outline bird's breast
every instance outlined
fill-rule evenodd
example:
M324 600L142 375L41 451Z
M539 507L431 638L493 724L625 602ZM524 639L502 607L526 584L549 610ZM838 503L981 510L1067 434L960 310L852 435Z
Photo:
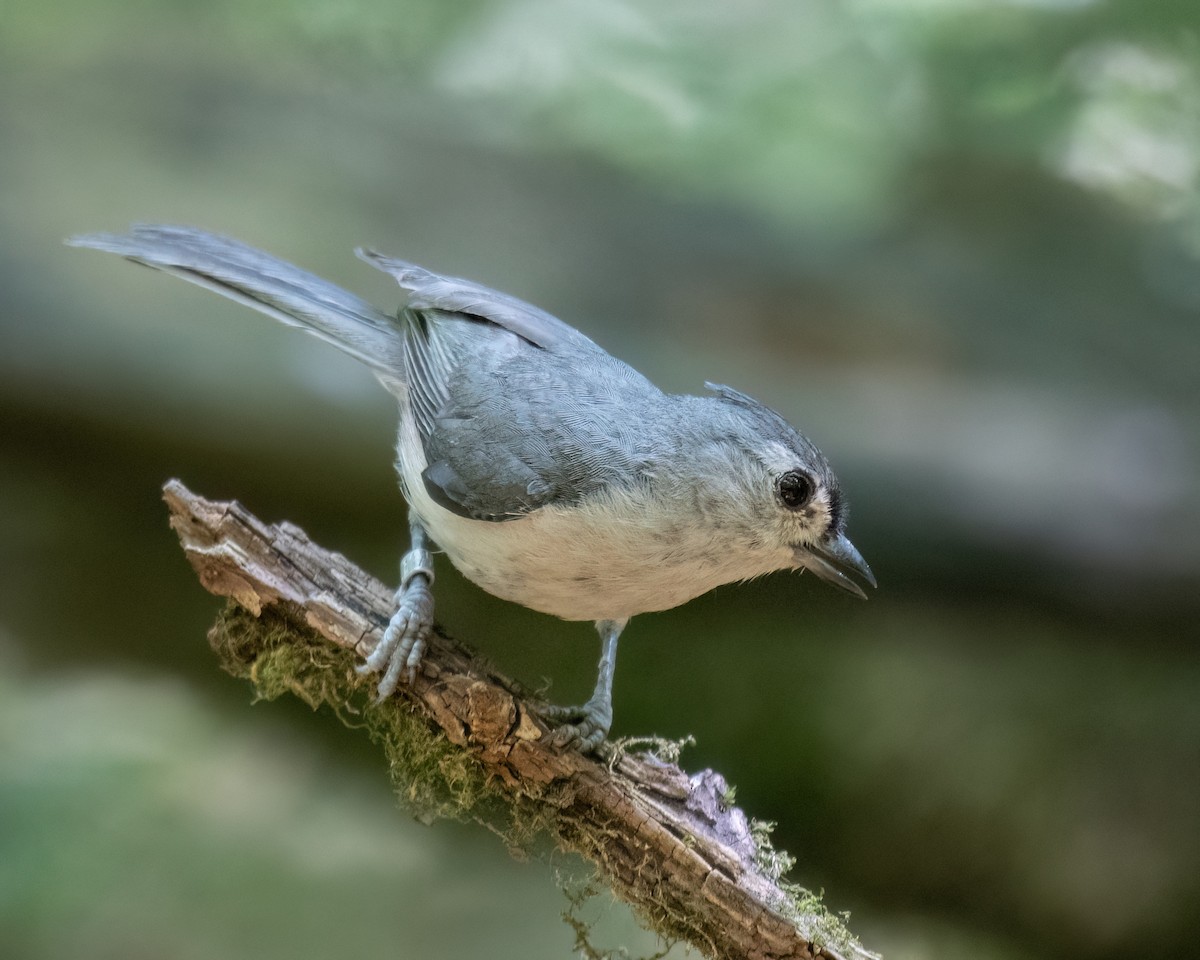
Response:
M717 538L621 511L590 505L583 507L545 507L524 517L500 523L464 519L434 506L437 513L425 517L431 535L462 574L493 595L569 620L623 619L642 613L673 608L723 583L753 577L772 568Z
M420 476L426 460L408 417L401 430L399 465L409 504L432 538L460 572L490 594L568 620L620 619L675 607L722 584L750 578L790 565L790 560L756 550L718 524L666 509L645 490L637 487L589 498L580 504L547 505L521 517L499 522L470 519L446 510L431 499Z

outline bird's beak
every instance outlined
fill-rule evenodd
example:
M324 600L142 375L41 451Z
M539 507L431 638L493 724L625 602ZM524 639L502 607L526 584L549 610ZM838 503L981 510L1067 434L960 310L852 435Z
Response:
M862 599L866 599L867 595L859 584L846 574L855 573L873 587L878 585L870 568L859 552L843 534L829 542L795 547L795 560L797 565L809 570L821 579Z

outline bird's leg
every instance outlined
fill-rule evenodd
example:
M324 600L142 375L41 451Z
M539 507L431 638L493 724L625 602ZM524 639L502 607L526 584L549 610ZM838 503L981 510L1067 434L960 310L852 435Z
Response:
M428 538L424 527L410 514L411 545L401 562L401 582L396 594L397 607L380 641L358 670L360 674L383 671L377 690L377 702L386 699L395 691L401 680L410 681L414 678L432 628L434 607L431 589L434 578L432 556L427 548Z
M595 625L603 643L596 684L592 695L587 702L579 706L539 706L536 711L546 719L563 723L553 734L554 741L564 747L574 747L585 753L595 750L606 738L612 723L612 687L619 636L627 621L623 620L598 620Z

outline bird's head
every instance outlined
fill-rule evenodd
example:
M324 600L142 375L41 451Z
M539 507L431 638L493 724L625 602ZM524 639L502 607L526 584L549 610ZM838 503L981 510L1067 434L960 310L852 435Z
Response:
M774 566L807 569L826 582L865 600L866 595L856 576L874 588L876 580L869 566L845 534L847 506L834 472L818 448L777 413L743 393L721 385L707 384L731 416L729 443L732 447L739 509L758 549L775 558Z

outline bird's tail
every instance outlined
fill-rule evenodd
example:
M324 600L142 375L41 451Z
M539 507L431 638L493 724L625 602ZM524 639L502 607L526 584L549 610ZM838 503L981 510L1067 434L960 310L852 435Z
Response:
M299 327L352 355L388 379L403 377L404 328L401 323L350 293L318 277L245 244L187 226L135 225L128 234L94 234L71 237L67 244L112 252L196 284L260 311L288 325Z

